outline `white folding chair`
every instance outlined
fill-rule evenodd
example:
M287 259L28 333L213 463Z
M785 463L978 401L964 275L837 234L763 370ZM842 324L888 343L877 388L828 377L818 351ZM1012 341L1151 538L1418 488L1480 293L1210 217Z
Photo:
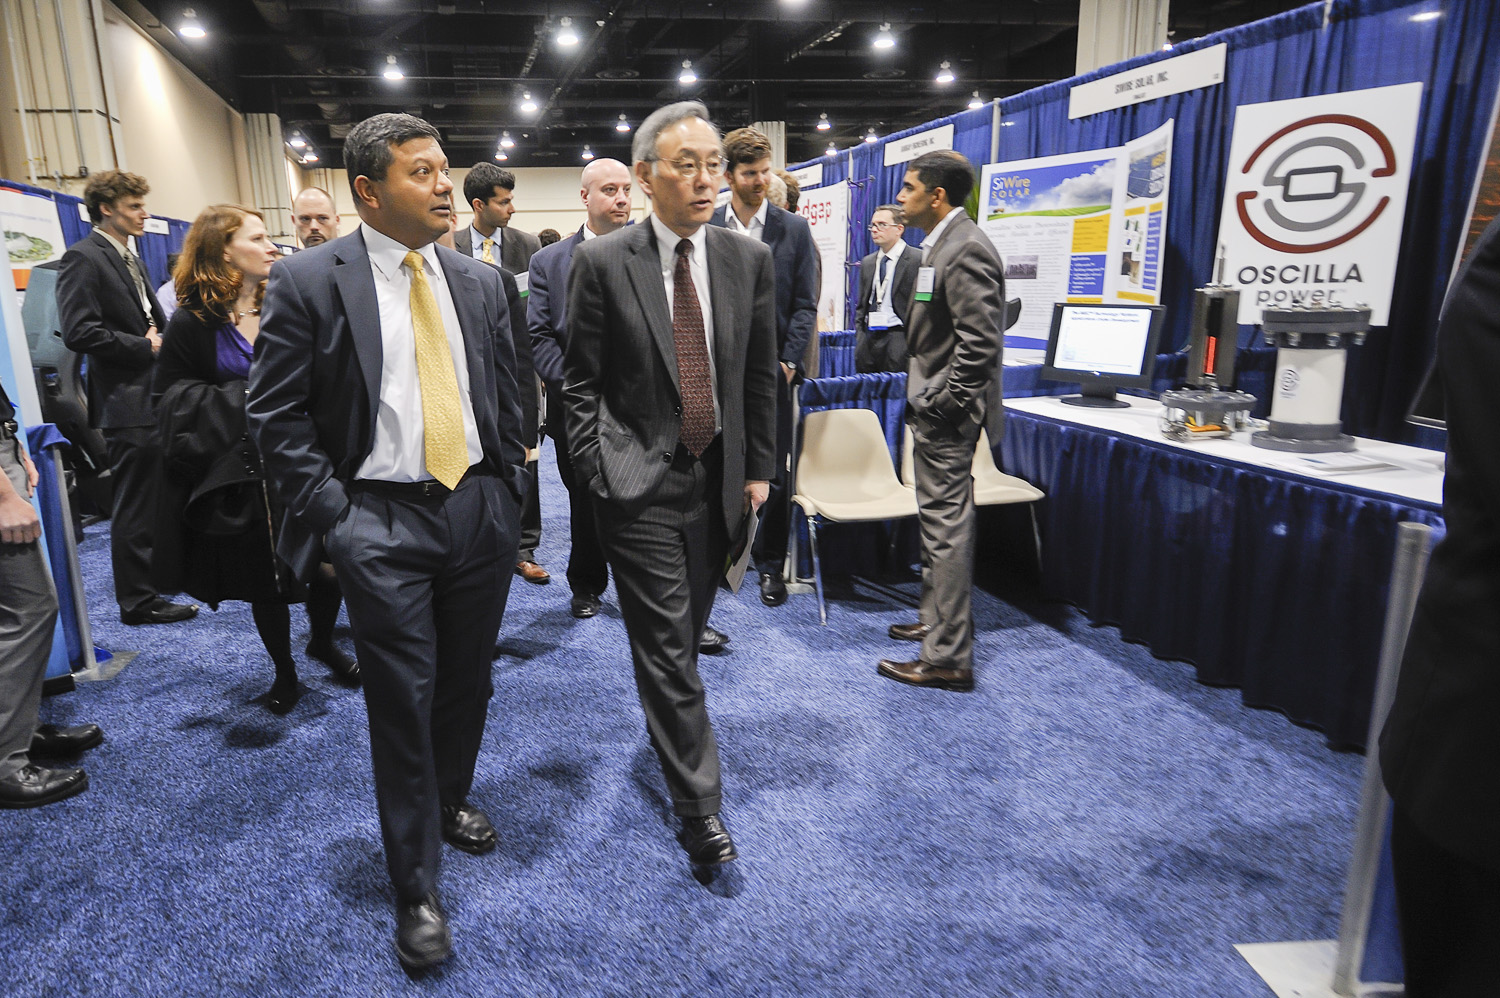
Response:
M818 543L818 525L823 521L839 523L885 520L916 516L917 510L915 491L898 479L879 420L871 409L854 408L825 410L803 416L802 447L797 465L796 491L791 500L801 508L808 526L821 624L826 625L827 617Z

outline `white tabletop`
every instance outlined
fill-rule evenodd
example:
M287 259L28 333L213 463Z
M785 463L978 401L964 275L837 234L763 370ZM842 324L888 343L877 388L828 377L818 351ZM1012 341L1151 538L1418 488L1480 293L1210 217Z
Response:
M1164 407L1155 400L1120 395L1120 400L1128 403L1129 408L1090 408L1064 404L1057 396L1005 399L1005 408L1077 425L1100 429L1190 451L1212 458L1299 475L1336 488L1352 488L1384 494L1396 499L1441 506L1444 455L1437 451L1357 437L1357 448L1351 455L1381 461L1392 467L1378 470L1354 470L1331 473L1307 461L1320 455L1304 455L1261 448L1250 444L1251 431L1236 432L1232 437L1175 441L1163 436L1158 424Z

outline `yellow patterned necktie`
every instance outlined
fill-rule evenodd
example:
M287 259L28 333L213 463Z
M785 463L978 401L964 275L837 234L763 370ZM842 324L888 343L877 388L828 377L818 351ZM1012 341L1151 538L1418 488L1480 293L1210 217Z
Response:
M425 274L422 255L410 250L402 262L411 273L410 302L414 330L415 350L424 424L425 465L429 474L450 489L454 489L468 469L468 455L454 361L437 302Z
M482 243L482 253L480 258L482 262L492 264L495 262L493 257L492 250L494 242L493 238L485 238Z

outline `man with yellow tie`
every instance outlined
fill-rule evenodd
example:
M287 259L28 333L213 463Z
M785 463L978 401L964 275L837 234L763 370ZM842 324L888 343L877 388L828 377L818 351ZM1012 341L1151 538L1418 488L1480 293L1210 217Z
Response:
M433 243L448 229L452 186L436 129L410 114L379 114L351 129L343 154L361 224L354 233L290 257L274 267L266 292L247 405L250 428L287 514L278 551L305 578L322 559L332 562L343 590L364 678L375 788L387 862L397 898L396 954L411 969L429 967L451 954L451 934L436 890L441 842L475 854L493 850L498 837L485 813L467 800L492 690L490 667L517 550L525 465L509 312L497 270Z

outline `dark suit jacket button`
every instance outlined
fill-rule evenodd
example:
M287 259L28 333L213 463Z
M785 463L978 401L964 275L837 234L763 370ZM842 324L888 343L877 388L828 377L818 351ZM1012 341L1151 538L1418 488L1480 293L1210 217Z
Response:
M672 459L672 454L668 453L663 453L663 459L664 463L670 463Z

